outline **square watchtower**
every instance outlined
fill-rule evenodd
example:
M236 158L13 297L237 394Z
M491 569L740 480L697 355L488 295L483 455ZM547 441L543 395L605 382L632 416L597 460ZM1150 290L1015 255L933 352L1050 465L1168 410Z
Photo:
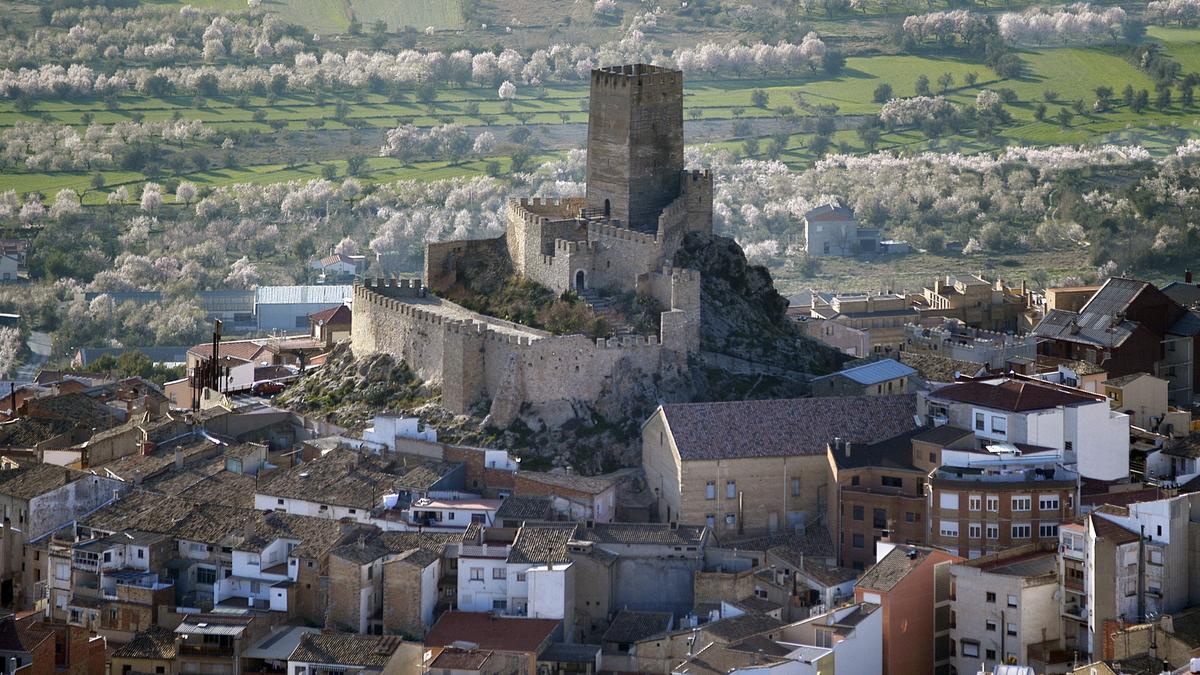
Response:
M660 211L679 196L681 178L684 166L683 111L683 76L681 71L644 64L634 64L593 70L591 74L590 107L587 151L586 199L588 207L633 229L654 233Z

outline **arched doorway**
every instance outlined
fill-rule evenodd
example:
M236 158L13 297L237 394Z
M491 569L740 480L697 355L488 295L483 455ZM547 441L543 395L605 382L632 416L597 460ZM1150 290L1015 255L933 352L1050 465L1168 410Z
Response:
M584 270L578 270L575 275L574 287L576 292L583 292L586 287L586 276Z

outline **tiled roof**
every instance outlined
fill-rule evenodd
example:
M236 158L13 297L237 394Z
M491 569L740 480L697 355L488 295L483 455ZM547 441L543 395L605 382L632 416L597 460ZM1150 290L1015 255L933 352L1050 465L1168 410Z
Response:
M9 652L33 652L43 641L52 636L50 631L19 624L15 621L15 615L10 614L0 618L0 651Z
M614 482L612 478L603 476L582 476L574 474L559 472L521 471L517 473L517 479L529 480L545 485L563 488L593 494L599 494L612 487Z
M932 549L922 547L904 546L896 546L884 558L873 565L866 572L856 583L856 587L877 591L889 591L912 571L921 565L932 553Z
M350 306L342 305L337 307L325 309L309 315L309 319L313 322L336 325L350 324L352 321L352 312Z
M560 620L510 617L498 617L488 613L451 610L443 613L426 636L424 643L426 647L447 646L456 641L465 640L477 644L479 649L534 653L558 631L561 624Z
M925 442L944 446L966 437L974 437L974 432L969 430L956 427L949 425L941 425L924 429L920 432L912 437L912 440Z
M1015 378L1005 378L1001 381L972 380L960 382L935 390L930 396L935 399L976 405L981 407L1012 412L1025 412L1081 404L1090 404L1102 401L1104 397L1035 380Z
M23 500L28 500L56 489L87 476L88 474L52 464L31 464L19 468L0 471L0 495Z
M875 442L915 428L915 395L896 396L860 396L681 404L664 404L661 409L683 461L824 454L828 443L837 437L857 442Z
M306 633L301 636L299 643L288 661L330 665L356 666L383 669L402 642L402 638L395 636L373 636L344 633Z
M74 421L63 419L49 419L19 418L14 420L0 424L0 444L9 448L31 448L39 443L69 432L77 426Z
M25 406L28 417L53 418L70 421L89 429L104 430L116 425L120 421L115 411L104 404L83 393L78 392L27 400Z
M1079 376L1084 376L1097 374L1107 372L1105 368L1087 361L1060 358L1046 355L1038 354L1036 357L1036 364L1041 367L1047 367L1055 369L1061 366L1071 370Z
M1182 336L1195 336L1200 334L1200 312L1194 310L1185 312L1168 330L1169 334Z
M1137 542L1139 539L1139 534L1103 517L1094 511L1090 516L1092 526L1098 536L1115 544L1125 544Z
M977 375L984 368L983 364L960 360L925 352L904 351L897 354L900 362L915 369L921 378L927 381L936 382L954 382L959 374L970 377Z
M797 570L802 572L813 579L828 586L833 586L857 578L858 574L854 569L826 565L820 562L821 555L805 554L802 550L795 547L781 546L769 549L769 554L789 564Z
M673 616L668 612L647 612L624 610L619 612L601 638L602 642L623 643L631 643L668 632L671 628Z
M811 525L803 533L784 531L763 534L739 535L735 534L717 535L719 547L725 549L737 548L742 550L767 551L777 547L785 547L792 550L798 555L829 557L833 555L832 539L825 525Z
M428 667L440 671L481 671L487 662L493 655L493 651L489 650L465 649L451 648L444 649L429 663Z
M1119 347L1135 331L1139 324L1123 318L1125 312L1137 297L1148 288L1153 290L1153 286L1143 281L1118 277L1112 277L1099 289L1077 313L1064 310L1051 310L1033 330L1032 334L1041 337L1105 347Z
M912 438L922 433L922 429L915 429L882 441L870 444L847 444L848 449L842 450L831 448L829 452L832 459L841 468L877 467L901 470L917 470L912 464Z
M527 495L512 495L505 498L494 517L497 523L506 519L523 521L528 520L549 520L554 513L550 497Z
M181 497L195 502L216 504L242 508L253 508L256 480L254 476L223 470L202 478L181 489L177 494Z
M368 453L342 448L338 448L316 459L290 468L277 471L261 481L258 493L273 497L288 498L368 510L380 505L383 495L402 490L427 490L458 465L423 458L401 463Z
M331 550L330 555L361 564L369 563L387 555L395 555L414 550L423 550L438 556L442 555L448 545L460 543L462 535L453 533L388 531L380 533L364 534L353 540Z
M1200 285L1194 284L1190 284L1179 281L1173 281L1159 288L1163 293L1185 307L1190 306L1196 303L1200 303Z
M217 457L224 451L224 446L204 436L191 438L184 438L174 442L157 447L149 455L144 455L139 452L123 456L109 462L93 465L90 469L100 475L108 475L133 482L136 475L144 480L160 476L165 473L174 471L176 449L186 465L196 466Z
M520 529L510 549L507 562L517 564L532 564L564 562L568 560L567 545L574 535L576 527L573 523L566 525L547 525L525 526Z
M1150 377L1149 373L1142 373L1138 372L1106 380L1102 384L1115 387L1123 387L1128 384L1143 377Z
M817 378L813 381L823 380L839 376L846 377L860 384L867 385L876 384L903 377L910 377L916 373L916 369L891 359L883 359L844 369L839 372Z
M223 357L232 357L251 362L261 361L266 349L266 340L239 340L222 342L219 347L219 354ZM188 349L188 353L198 358L209 358L212 354L212 344L209 342L196 345Z
M734 617L726 618L704 625L701 629L706 633L728 644L756 635L774 630L784 625L781 621L764 614L747 613Z
M759 613L766 613L781 609L782 605L773 601L753 595L749 595L733 602L731 604L746 612Z
M173 631L157 626L153 626L148 629L135 634L131 640L115 650L112 654L112 658L173 660L176 656L176 636Z
M677 546L699 546L703 541L706 529L702 526L643 523L595 523L589 528L583 529L575 535L577 539L604 544L656 545Z

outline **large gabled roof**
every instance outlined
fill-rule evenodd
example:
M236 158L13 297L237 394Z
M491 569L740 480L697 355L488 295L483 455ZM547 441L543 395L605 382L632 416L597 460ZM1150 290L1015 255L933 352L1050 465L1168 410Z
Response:
M301 636L299 644L289 657L289 661L339 666L356 666L374 669L382 669L392 657L402 642L402 638L398 636L378 636L343 633L306 633Z
M894 396L856 396L701 403L663 404L661 410L683 461L825 454L827 443L838 437L856 442L874 443L915 428L916 397L911 395Z
M561 624L561 620L517 617L499 617L490 613L450 610L442 614L426 636L424 643L426 647L447 646L457 641L469 641L477 644L478 648L502 651L534 653L558 631Z
M1034 379L1017 376L1000 378L966 380L937 389L930 395L931 399L971 404L981 407L1012 412L1024 412L1105 401L1104 397L1087 392Z
M903 546L897 546L870 568L866 572L856 583L856 587L874 591L886 592L891 590L913 571L917 568L933 553L933 549L923 547Z

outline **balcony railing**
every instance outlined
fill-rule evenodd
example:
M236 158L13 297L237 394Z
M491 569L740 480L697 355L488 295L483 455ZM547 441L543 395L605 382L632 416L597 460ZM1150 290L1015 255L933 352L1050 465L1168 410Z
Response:
M1063 606L1063 615L1079 620L1086 620L1087 616L1087 607L1083 605L1075 605L1069 604Z

